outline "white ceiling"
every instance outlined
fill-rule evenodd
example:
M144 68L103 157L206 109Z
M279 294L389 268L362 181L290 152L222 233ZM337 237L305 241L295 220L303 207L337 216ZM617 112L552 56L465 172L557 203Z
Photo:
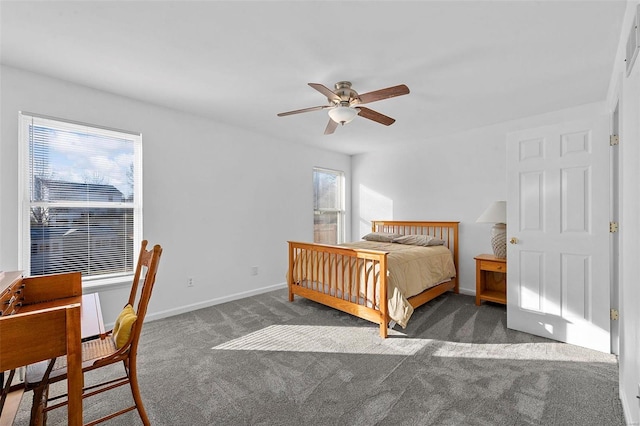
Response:
M374 150L382 146L424 141L433 137L605 99L626 5L625 1L389 1L307 2L184 1L98 2L88 1L0 2L1 63L148 102L196 114L278 138L352 154ZM360 117L328 136L322 135L328 120L326 110L278 118L276 113L328 103L325 97L307 85L310 81L331 87L338 81L351 80L356 91L363 93L404 83L410 88L411 94L366 105L398 120L389 128Z

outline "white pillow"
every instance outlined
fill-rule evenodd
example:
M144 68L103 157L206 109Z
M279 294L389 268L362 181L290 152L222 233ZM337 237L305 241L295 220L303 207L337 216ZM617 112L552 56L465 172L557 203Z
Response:
M395 233L376 232L372 232L362 237L362 239L369 241L382 242L393 242L394 239L402 236L401 234Z
M407 235L393 239L394 243L423 246L430 246L443 245L444 241L429 235Z

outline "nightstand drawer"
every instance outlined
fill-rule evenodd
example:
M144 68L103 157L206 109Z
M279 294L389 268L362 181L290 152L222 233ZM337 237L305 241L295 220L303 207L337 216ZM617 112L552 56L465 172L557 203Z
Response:
M506 263L500 263L493 261L480 261L480 269L482 270L506 273L507 269Z

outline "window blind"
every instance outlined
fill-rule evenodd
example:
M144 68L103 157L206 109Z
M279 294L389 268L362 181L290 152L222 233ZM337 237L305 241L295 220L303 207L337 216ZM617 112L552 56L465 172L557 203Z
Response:
M21 114L21 130L24 148L25 185L24 192L26 210L23 214L23 250L24 268L32 275L79 271L87 278L107 277L132 273L141 237L141 140L140 135L55 119L25 114Z

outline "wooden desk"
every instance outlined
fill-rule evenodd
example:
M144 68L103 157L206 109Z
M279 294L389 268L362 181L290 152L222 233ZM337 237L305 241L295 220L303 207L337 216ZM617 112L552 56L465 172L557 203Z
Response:
M85 341L97 338L105 338L106 334L101 311L99 293L91 293L78 296L57 299L57 300L21 306L17 313L23 313L32 312L44 309L73 304L79 304L81 307L81 340Z
M68 425L82 425L82 391L83 385L81 340L105 336L98 294L82 295L81 274L75 273L23 278L21 271L5 272L0 284L0 371L5 371L64 355L67 356L68 379L67 383L69 396L68 415ZM12 416L3 410L0 423Z
M505 258L499 258L493 255L486 254L482 254L475 257L476 263L476 299L475 303L479 306L483 300L497 303L506 304L507 297L506 292L506 280L507 266Z

